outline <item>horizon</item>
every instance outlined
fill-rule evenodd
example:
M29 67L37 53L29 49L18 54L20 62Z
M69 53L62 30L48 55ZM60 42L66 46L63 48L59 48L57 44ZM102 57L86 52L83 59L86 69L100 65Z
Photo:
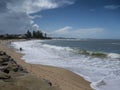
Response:
M53 37L78 38L83 38L102 39L120 39L120 1L118 0L97 0L99 1L93 0L60 0L62 1L56 0L34 0L36 1L28 0L15 1L11 0L1 0L0 3L0 34L10 33L11 34L22 34L29 30L31 31L40 29L42 32L46 32L49 36Z
M76 40L74 39L81 40L120 40L120 39L112 38L81 38L69 37L56 37L52 36L49 38L54 39L69 39L74 40L72 39ZM1 35L14 35L12 36L16 35L20 36L21 35L25 35L27 33L21 33L23 34L17 33L12 34L6 33L4 34L0 34ZM24 38L24 37L23 36L23 38ZM31 37L31 39L32 39L32 38Z

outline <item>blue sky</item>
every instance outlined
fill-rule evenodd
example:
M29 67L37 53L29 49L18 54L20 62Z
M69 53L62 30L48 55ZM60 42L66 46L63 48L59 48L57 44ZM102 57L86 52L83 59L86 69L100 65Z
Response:
M35 22L40 26L41 30L43 30L53 36L62 36L69 37L86 38L119 38L120 40L120 1L118 0L80 0L76 0L75 2L74 0L74 4L58 8L49 10L45 10L41 12L36 13L37 15L41 15L43 17L34 19ZM57 31L58 29L58 33Z
M28 29L32 31L36 29L40 29L41 31L45 32L50 36L60 37L87 38L101 38L116 39L120 39L120 0L0 0L0 33L25 33Z

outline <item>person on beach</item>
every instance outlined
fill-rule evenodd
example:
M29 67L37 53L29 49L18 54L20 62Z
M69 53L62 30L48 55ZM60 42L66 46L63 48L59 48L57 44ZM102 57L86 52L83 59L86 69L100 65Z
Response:
M21 46L19 50L22 51L23 49L22 50Z

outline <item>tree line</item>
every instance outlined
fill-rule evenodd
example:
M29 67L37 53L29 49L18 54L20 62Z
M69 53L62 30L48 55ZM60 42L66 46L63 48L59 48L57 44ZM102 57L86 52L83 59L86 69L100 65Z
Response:
M29 31L29 30L24 34L2 34L0 35L0 39L52 39L49 37L47 37L47 34L40 31L41 30L33 31Z
M46 39L47 38L47 34L45 33L43 33L40 31L39 30L31 32L28 30L26 34L25 34L27 38L35 38Z

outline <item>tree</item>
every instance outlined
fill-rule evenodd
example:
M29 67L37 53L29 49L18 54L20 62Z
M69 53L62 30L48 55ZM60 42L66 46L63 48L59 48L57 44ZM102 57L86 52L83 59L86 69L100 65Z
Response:
M35 31L35 30L32 32L31 32L28 30L26 34L25 34L27 38L34 38L43 39L47 39L47 34L42 32L39 30Z
M32 38L32 35L30 31L28 30L26 34L27 39L28 38Z
M36 38L41 38L40 34L42 33L38 30L37 32L36 30Z

